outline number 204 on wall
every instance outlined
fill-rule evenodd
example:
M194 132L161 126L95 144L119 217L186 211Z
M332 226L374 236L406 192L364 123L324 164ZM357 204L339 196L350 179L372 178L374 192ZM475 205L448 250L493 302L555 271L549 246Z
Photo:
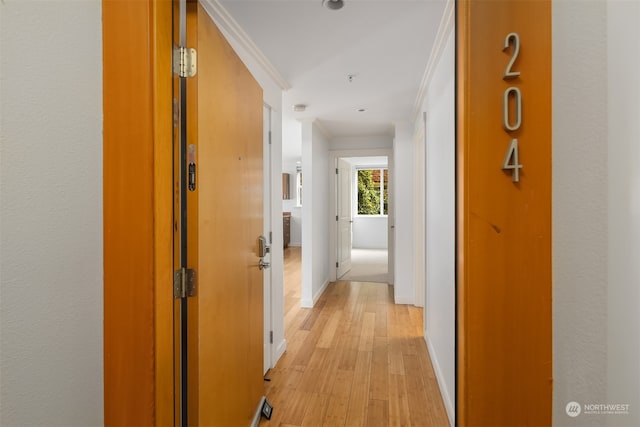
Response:
M520 129L522 124L522 95L519 87L515 86L510 86L505 91L503 95L503 112L502 116L503 128L509 136ZM519 182L520 176L520 170L523 166L519 161L519 143L517 138L512 138L505 154L502 166L503 170L512 171L512 182ZM503 80L508 81L520 77L520 72L513 69L520 50L520 41L518 33L512 32L505 37L503 51L512 46L512 53L511 58L504 71ZM513 104L513 108L509 107Z

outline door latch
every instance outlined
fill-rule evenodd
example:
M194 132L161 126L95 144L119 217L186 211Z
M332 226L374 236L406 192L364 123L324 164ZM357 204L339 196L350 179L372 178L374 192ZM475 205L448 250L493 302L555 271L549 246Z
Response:
M260 270L262 270L266 269L270 267L270 263L268 262L266 262L262 259L260 259L258 265Z

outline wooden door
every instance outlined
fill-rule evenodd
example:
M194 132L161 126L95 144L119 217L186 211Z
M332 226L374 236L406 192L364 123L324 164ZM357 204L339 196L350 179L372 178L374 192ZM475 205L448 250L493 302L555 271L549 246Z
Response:
M460 426L480 425L539 426L551 424L552 387L551 282L551 1L462 1L457 4L457 69L458 249L458 320L457 421Z
M263 113L262 90L203 8L198 3L187 3L187 46L197 48L198 65L197 76L187 80L187 162L196 169L195 187L189 189L187 197L188 235L188 266L197 272L198 280L196 296L189 299L188 316L188 424L203 426L223 425L250 426L263 395L263 273L258 266L257 241L263 230Z
M337 279L346 274L351 268L352 236L352 220L353 216L352 207L352 196L351 185L352 181L351 172L351 163L341 158L337 158L337 194L338 236L337 240L338 244L337 251L338 258L337 275Z

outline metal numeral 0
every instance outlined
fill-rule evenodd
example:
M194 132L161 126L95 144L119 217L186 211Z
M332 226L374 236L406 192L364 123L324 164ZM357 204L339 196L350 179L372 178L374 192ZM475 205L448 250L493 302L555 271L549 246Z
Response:
M506 131L515 131L519 129L522 123L522 97L520 89L516 87L510 87L505 90L503 98L503 125ZM514 99L514 106L515 120L513 124L511 124L510 117L509 101L511 97Z

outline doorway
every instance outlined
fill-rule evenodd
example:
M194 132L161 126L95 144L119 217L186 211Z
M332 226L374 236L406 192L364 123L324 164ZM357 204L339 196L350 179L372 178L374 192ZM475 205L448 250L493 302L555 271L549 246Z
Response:
M389 283L388 230L389 192L389 168L387 156L338 157L338 174L336 179L338 223L336 240L338 244L338 265L336 275L338 280L351 281Z
M329 189L330 212L334 212L336 220L331 220L330 239L331 280L367 281L393 284L394 228L393 181L393 149L368 149L366 150L343 150L330 152L330 176L335 177Z

